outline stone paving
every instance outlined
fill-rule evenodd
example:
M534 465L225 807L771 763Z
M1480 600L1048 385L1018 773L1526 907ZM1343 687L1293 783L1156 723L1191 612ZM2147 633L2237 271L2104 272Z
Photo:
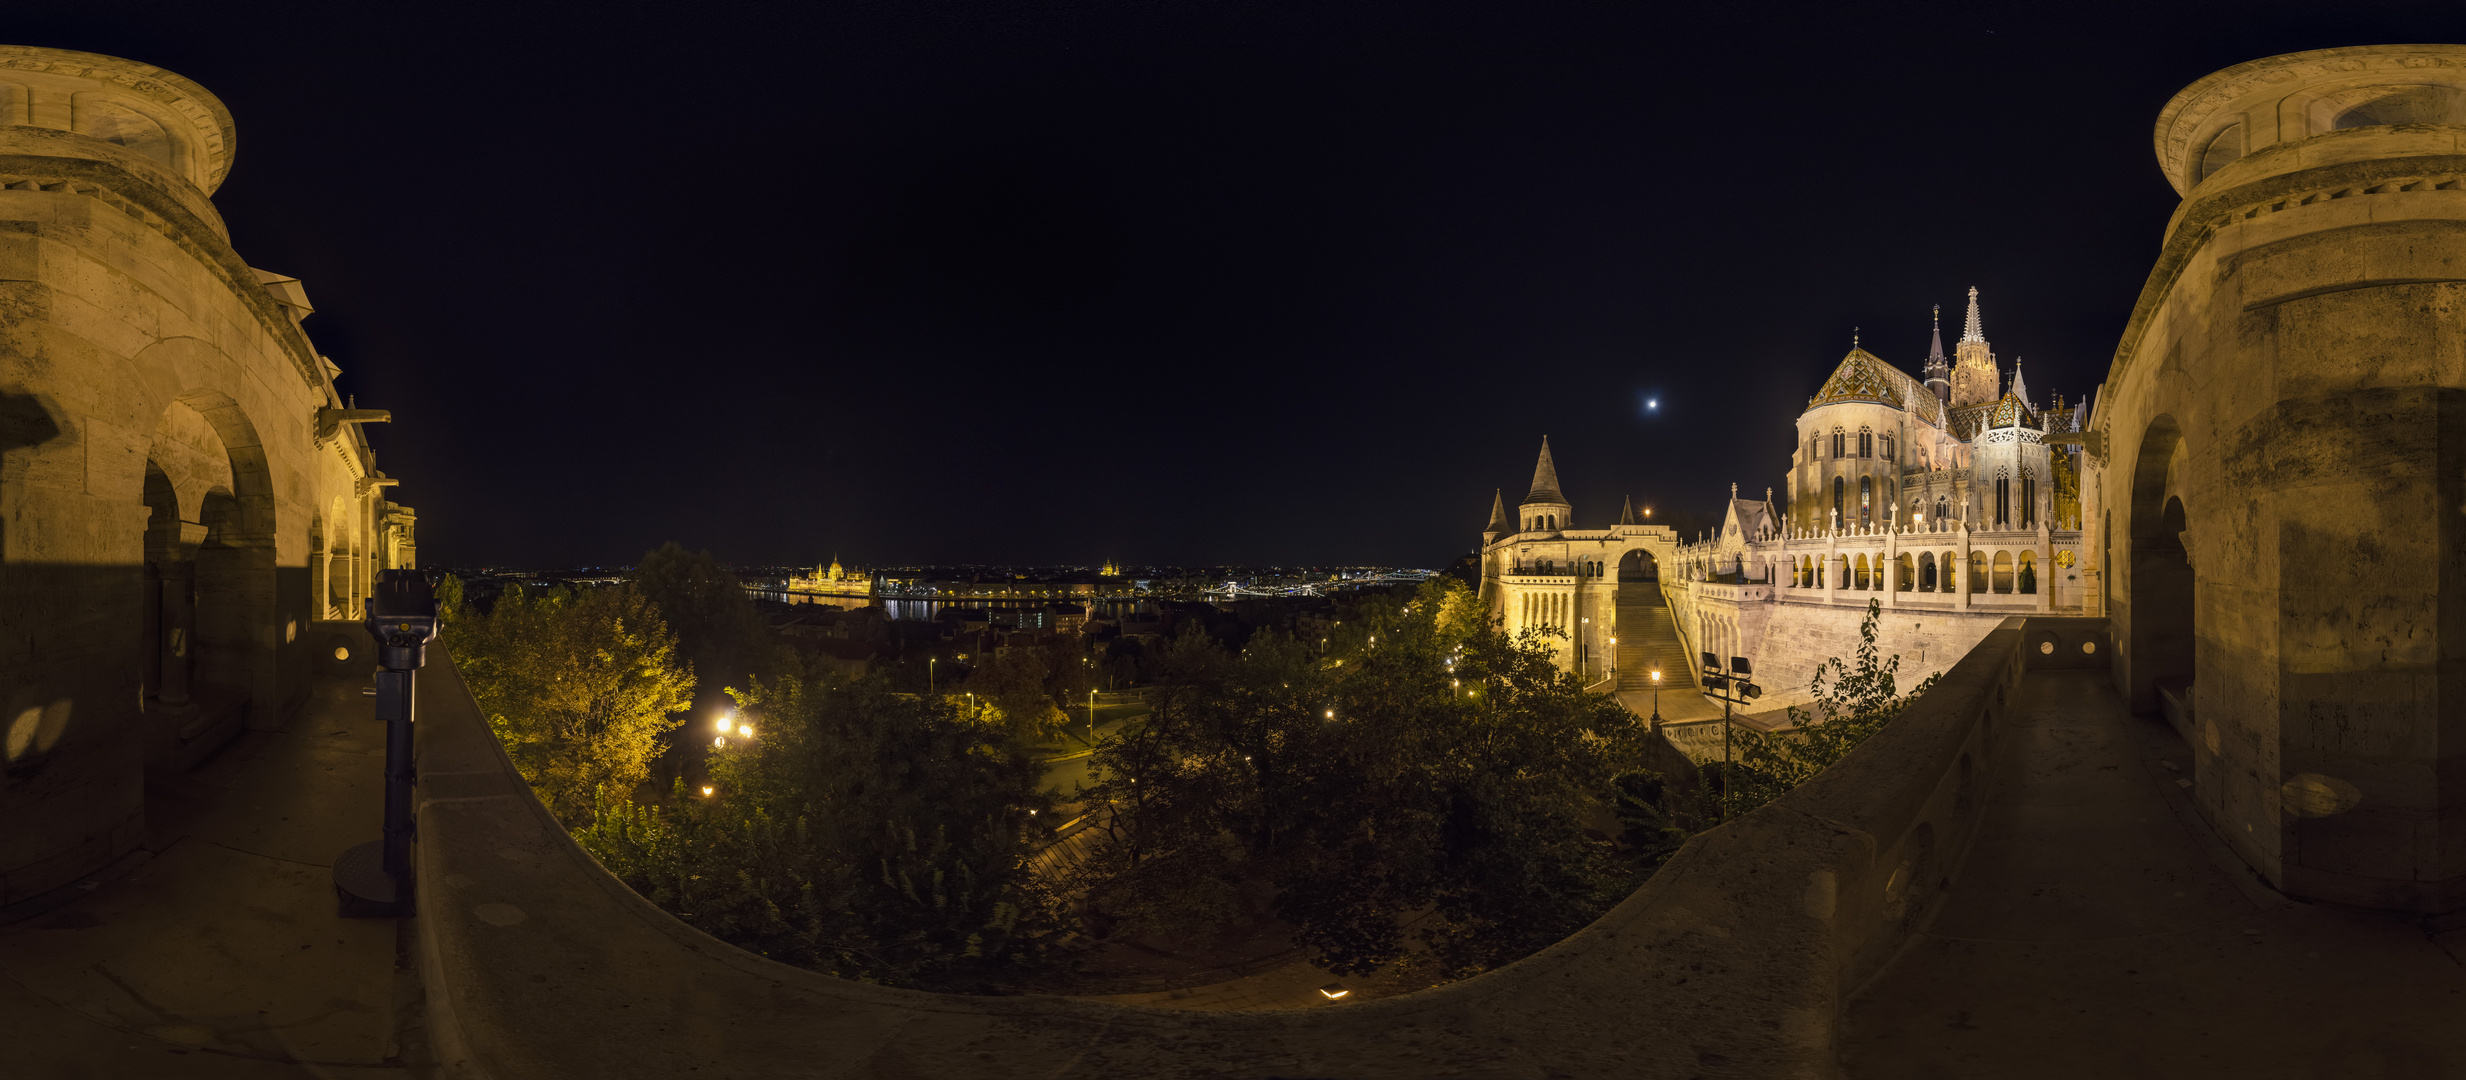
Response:
M2180 1076L2428 1078L2466 1074L2466 969L2450 949L2466 950L2466 930L2400 916L2296 901L2274 891L2221 845L2189 800L2189 749L2167 724L2128 716L2104 671L2032 673L2017 700L2027 704L2004 736L1979 839L1925 934L1849 1001L1841 1043L1847 1075L1857 1078Z
M8 1047L6 1076L31 1078L274 1077L374 1078L428 1075L417 980L399 968L411 952L411 929L405 921L338 918L329 874L332 858L353 844L376 837L380 819L382 734L355 679L317 681L310 700L281 731L246 731L192 772L148 789L146 849L70 889L0 913L0 1044Z

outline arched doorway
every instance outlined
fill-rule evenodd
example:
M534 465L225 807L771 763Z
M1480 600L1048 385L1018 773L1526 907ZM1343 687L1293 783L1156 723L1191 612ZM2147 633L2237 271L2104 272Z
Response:
M2110 602L2114 625L2125 637L2125 647L2117 651L2124 667L2119 680L2136 714L2159 715L2164 711L2161 691L2188 703L2194 674L2194 578L2183 533L2187 526L2187 511L2180 498L2167 494L2170 464L2183 438L2172 417L2161 416L2149 424L2135 460L2127 526L2129 541L2125 579Z
M1650 582L1657 583L1659 579L1657 561L1649 551L1639 548L1628 551L1619 562L1619 581L1623 583L1630 582Z

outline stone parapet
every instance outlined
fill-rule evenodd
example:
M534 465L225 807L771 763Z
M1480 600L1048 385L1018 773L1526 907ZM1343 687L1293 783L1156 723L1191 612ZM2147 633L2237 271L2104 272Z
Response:
M1968 845L1996 732L2031 653L2022 644L2039 624L2011 618L1961 661L1938 687L1843 761L1791 795L1691 841L1645 885L1593 925L1534 956L1473 979L1404 997L1286 1012L1186 1012L1053 997L960 997L857 984L769 961L696 932L640 898L579 849L529 794L440 647L421 681L419 941L432 1030L447 1075L460 1078L663 1077L688 1074L849 1077L1628 1076L1834 1077L1840 1003L1919 926Z

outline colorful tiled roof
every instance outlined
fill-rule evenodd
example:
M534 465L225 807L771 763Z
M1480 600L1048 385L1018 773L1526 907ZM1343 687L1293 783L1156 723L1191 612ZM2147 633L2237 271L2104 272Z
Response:
M1985 426L1989 428L2026 427L2038 427L2037 418L2027 403L2009 391L1993 405L1991 414Z
M1904 408L1909 398L1905 388L1910 380L1887 363L1860 348L1852 348L1809 405L1810 409L1843 402L1865 401Z

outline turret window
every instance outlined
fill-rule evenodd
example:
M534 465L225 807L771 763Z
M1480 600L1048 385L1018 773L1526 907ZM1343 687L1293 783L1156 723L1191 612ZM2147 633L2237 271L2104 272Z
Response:
M1874 448L1873 435L1870 430L1862 428L1858 435L1858 456L1862 458L1872 458Z
M1999 473L1994 482L1992 515L1991 520L1994 525L2005 526L2010 525L2011 515L2010 480L2008 476Z
M2035 527L2035 484L2034 477L2025 474L2021 481L2021 525L2025 528Z

